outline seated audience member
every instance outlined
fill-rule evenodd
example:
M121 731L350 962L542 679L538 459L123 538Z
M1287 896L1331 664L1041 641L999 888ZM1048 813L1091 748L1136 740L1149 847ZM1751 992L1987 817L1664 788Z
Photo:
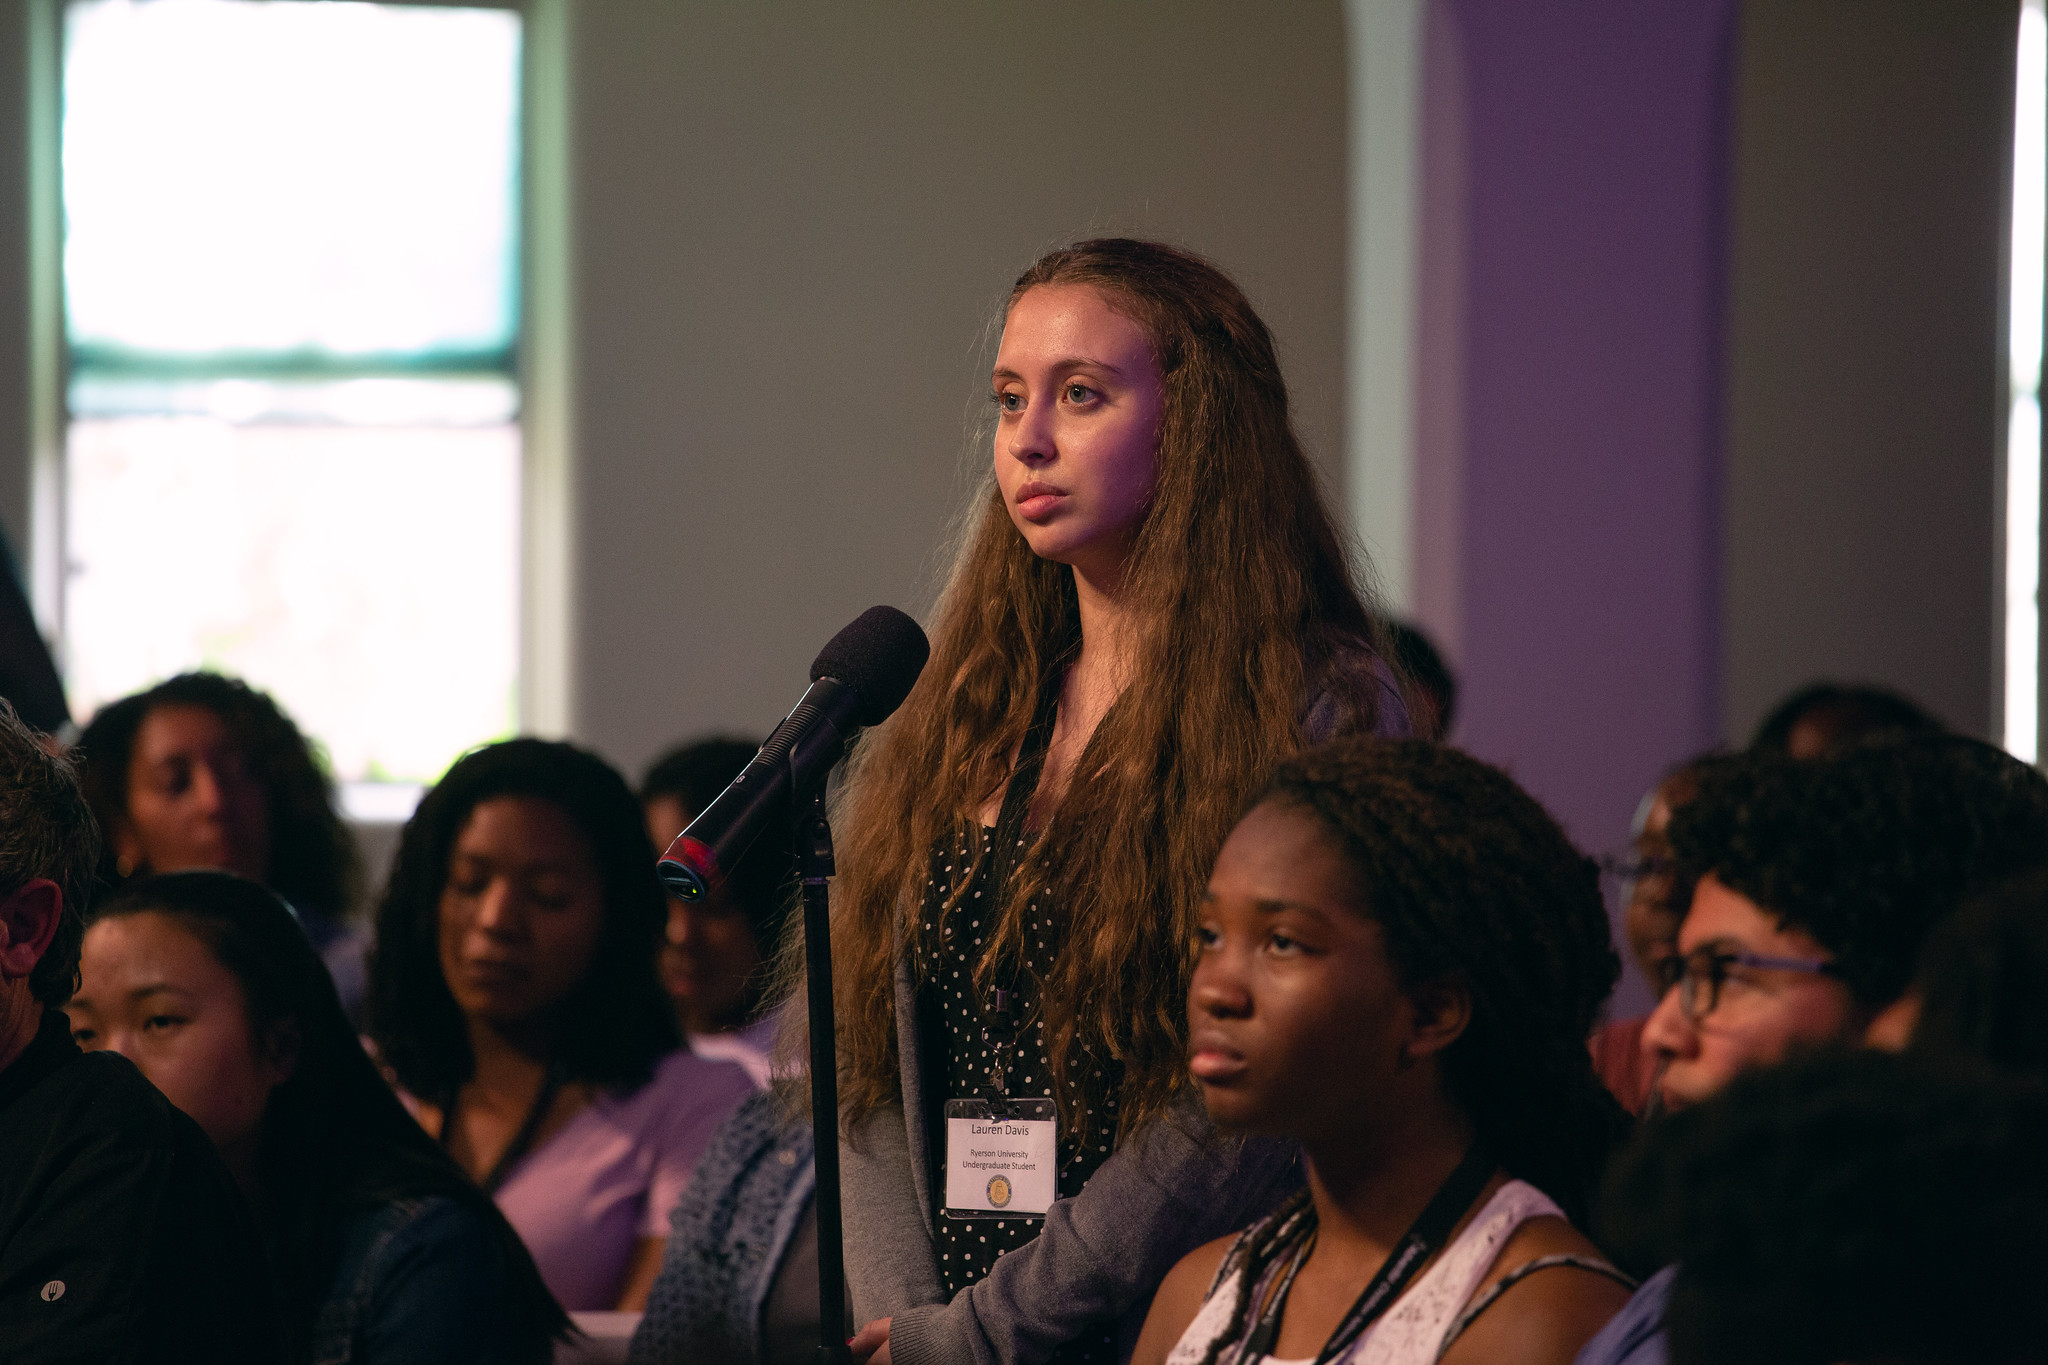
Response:
M696 904L669 897L666 933L660 957L661 978L671 997L690 1049L699 1055L733 1061L743 1066L758 1085L767 1086L777 1019L760 1009L794 892L795 860L789 830L779 825L763 833L734 869L726 884ZM736 778L760 747L751 741L716 737L680 747L653 764L642 783L641 799L653 845L661 851Z
M1354 1363L1565 1362L1627 1299L1626 1283L1573 1226L1629 1120L1595 1075L1583 1040L1618 971L1593 863L1574 850L1554 821L1504 774L1456 751L1417 741L1342 740L1287 761L1224 844L1205 895L1189 1002L1191 1071L1220 1128L1297 1138L1306 1156L1308 1187L1258 1224L1187 1255L1161 1285L1133 1358L1142 1363L1309 1359Z
M1872 1024L1867 1041L1896 1051L1904 1047L1972 1055L2001 1068L2048 1081L2048 875L2034 874L2001 887L1938 924L1927 937L1912 988Z
M1691 888L1679 936L1680 978L1660 1003L1644 1033L1644 1048L1661 1069L1658 1094L1668 1109L1699 1102L1748 1067L1773 1063L1797 1047L1859 1041L1877 1014L1905 994L1930 928L1970 897L2013 875L2048 865L2048 778L1988 744L1958 736L1926 736L1861 746L1833 759L1798 764L1761 754L1710 776L1669 827L1681 885Z
M266 888L228 872L194 871L134 879L89 914L78 988L68 1007L74 1037L83 1048L124 1054L211 1138L263 1223L290 1359L336 1365L433 1359L448 1364L550 1360L552 1334L568 1326L517 1237L492 1203L416 1125L383 1082L344 1015L329 975L288 906Z
M1803 1058L1741 1077L1712 1102L1652 1128L1618 1165L1601 1220L1624 1228L1638 1255L1675 1264L1666 1316L1670 1360L1681 1365L2007 1365L2048 1360L2048 1300L2041 1283L2048 1256L2048 1104L2041 1089L1958 1058L1861 1052Z
M1906 992L1928 932L1974 893L2048 862L2048 778L1994 747L1972 739L1937 734L1860 745L1835 758L1796 762L1767 753L1753 754L1704 778L1698 794L1675 814L1670 829L1680 888L1691 888L1679 937L1681 970L1645 1028L1644 1047L1659 1065L1658 1096L1669 1111L1702 1103L1745 1071L1778 1063L1799 1051L1858 1044L1878 1015ZM1669 1266L1647 1280L1624 1311L1580 1354L1580 1365L1647 1365L1667 1359L1661 1321L1674 1272Z
M675 1212L662 1268L649 1294L646 1313L632 1341L629 1358L637 1365L693 1365L703 1361L732 1365L811 1365L818 1357L820 1315L813 1134L808 1124L788 1119L775 1096L765 1092L749 1097L720 1129Z
M1674 872L1668 831L1673 811L1691 799L1707 766L1729 760L1703 755L1673 769L1645 796L1633 823L1631 856L1623 878L1624 932L1639 970L1661 997L1675 961L1680 912L1674 904ZM1648 1015L1609 1023L1595 1033L1591 1043L1596 1071L1631 1113L1643 1113L1650 1098L1656 1073L1642 1050L1641 1041Z
M639 1309L659 1265L670 1213L717 1126L752 1088L741 1068L684 1052L653 965L665 905L640 807L622 778L600 758L567 744L520 738L463 757L425 797L403 831L370 965L369 1032L425 1128L499 1205L528 1246L550 1291L569 1311Z
M368 934L349 920L360 894L361 873L354 841L337 812L334 786L308 739L270 697L237 679L201 672L184 674L101 708L78 740L85 788L106 840L106 880L115 884L134 876L199 868L231 871L268 885L292 906L333 975L350 1018L360 1015Z
M203 1132L121 1057L84 1055L73 1042L62 1003L72 990L82 933L81 909L94 878L98 847L93 821L69 761L53 756L0 700L0 1357L15 1365L43 1362L271 1362L281 1359L277 1322L256 1231L239 1190Z
M1768 752L1799 760L1835 755L1853 744L1877 736L1941 734L1946 728L1922 707L1898 693L1878 687L1817 683L1800 689L1779 703L1763 720L1751 742L1751 750Z
M1401 621L1390 621L1387 626L1391 656L1406 684L1404 691L1408 704L1412 733L1415 737L1442 742L1454 724L1458 689L1456 679L1431 640L1417 628Z

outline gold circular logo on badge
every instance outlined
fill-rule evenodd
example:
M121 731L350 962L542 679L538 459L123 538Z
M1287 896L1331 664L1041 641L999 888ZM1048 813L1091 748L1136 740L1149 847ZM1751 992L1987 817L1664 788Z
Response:
M995 1175L989 1180L986 1191L989 1202L995 1208L1005 1208L1012 1198L1012 1187L1010 1181L1004 1175Z

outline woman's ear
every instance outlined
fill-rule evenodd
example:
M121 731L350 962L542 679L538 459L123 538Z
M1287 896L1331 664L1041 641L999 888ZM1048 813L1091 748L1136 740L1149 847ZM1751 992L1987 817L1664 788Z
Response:
M264 1040L262 1062L271 1075L271 1083L278 1086L290 1079L295 1072L303 1044L303 1037L298 1019L289 1016L279 1020L270 1027Z
M131 877L146 869L146 856L142 841L129 818L124 815L116 818L113 823L112 840L117 872L123 878Z
M1460 979L1441 978L1418 987L1408 993L1411 1010L1409 1034L1403 1045L1404 1060L1411 1062L1442 1053L1461 1035L1470 1022L1472 1005L1469 987Z

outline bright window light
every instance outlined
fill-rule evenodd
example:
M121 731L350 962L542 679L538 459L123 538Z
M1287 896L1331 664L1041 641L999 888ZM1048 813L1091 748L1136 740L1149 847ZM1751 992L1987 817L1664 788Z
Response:
M402 812L466 747L511 733L517 717L521 454L517 414L520 17L514 11L318 0L73 0L66 10L62 157L70 420L64 471L62 632L67 686L77 716L188 668L218 668L271 692L330 756L351 814L377 820Z
M2008 751L2030 763L2038 760L2040 637L2039 570L2041 551L2042 465L2041 394L2044 311L2044 251L2048 251L2048 229L2044 229L2044 178L2048 178L2048 23L2043 0L2025 0L2021 11L2018 52L2009 310L2010 408L2007 443L2007 537L2004 741Z
M465 746L512 730L516 716L519 447L515 427L395 428L232 423L198 416L74 420L68 450L70 693L81 714L184 669L203 666L235 674L275 694L304 730L325 742L337 776L356 780L432 780Z
M247 353L348 357L497 357L510 349L517 324L516 226L519 17L510 11L250 0L87 0L68 9L63 130L66 288L71 345L85 364L138 352L187 357Z

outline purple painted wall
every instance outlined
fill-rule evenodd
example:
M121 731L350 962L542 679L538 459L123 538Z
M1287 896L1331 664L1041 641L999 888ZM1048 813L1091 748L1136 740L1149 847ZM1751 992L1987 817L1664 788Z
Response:
M1664 768L1720 739L1718 508L1727 162L1735 0L1646 5L1637 0L1433 0L1424 36L1423 227L1415 542L1418 612L1451 650L1464 684L1457 743L1509 768L1590 852L1621 849L1636 802ZM1648 994L1630 972L1616 1010L1645 1008Z

